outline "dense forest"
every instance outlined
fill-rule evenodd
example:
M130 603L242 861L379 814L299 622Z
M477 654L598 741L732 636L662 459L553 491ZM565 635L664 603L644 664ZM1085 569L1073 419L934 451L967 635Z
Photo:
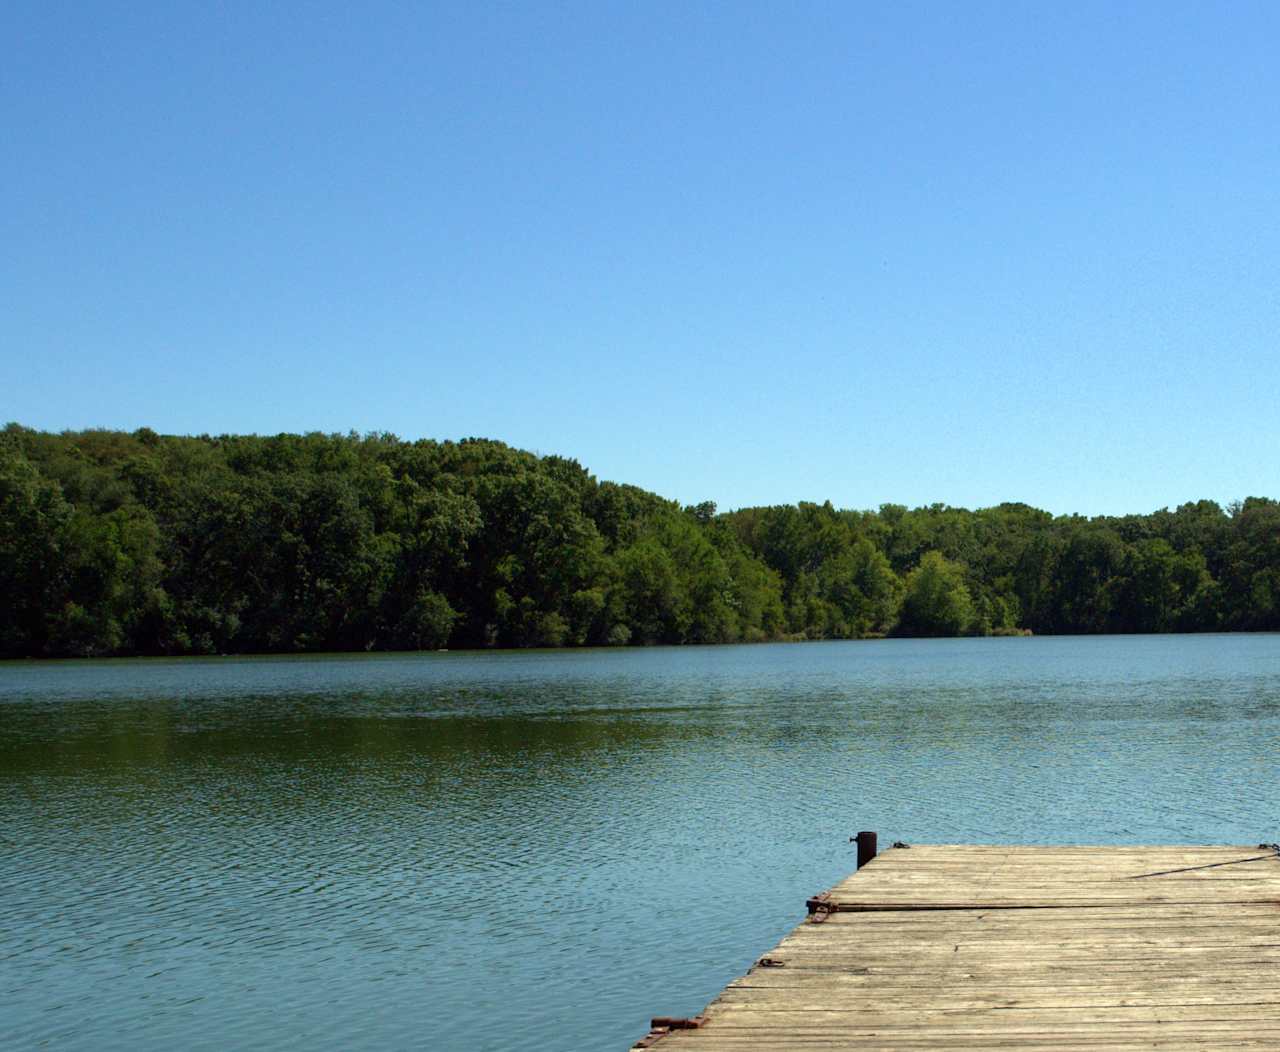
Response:
M1125 517L1054 516L1019 503L983 509L883 505L876 511L838 510L829 503L751 508L719 514L713 503L684 507L633 486L597 480L572 459L530 454L490 440L405 442L389 434L163 437L147 429L49 434L10 424L0 436L0 648L4 657L646 644L974 634L1131 632L1280 629L1280 503L1254 496L1224 509L1211 500Z

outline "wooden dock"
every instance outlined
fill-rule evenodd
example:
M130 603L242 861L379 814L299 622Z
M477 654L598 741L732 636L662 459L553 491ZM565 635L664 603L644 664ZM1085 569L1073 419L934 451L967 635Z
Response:
M1038 1049L1126 1051L1141 1049L1280 1049L1280 851L1274 847L1039 847L919 845L884 851L828 893L809 901L810 916L694 1020L655 1019L652 1033L634 1047L667 1052L831 1052L836 1049Z

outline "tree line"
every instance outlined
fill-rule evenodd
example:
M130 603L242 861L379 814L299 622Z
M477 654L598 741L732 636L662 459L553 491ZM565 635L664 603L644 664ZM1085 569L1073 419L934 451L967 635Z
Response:
M403 441L390 434L163 437L150 430L47 433L9 424L0 438L0 653L9 657L658 644L873 637L1280 629L1280 503L1256 496L1223 508L1210 500L1124 517L1055 516L1020 503L980 509L883 505L876 511L842 510L814 502L720 513L711 502L685 507L633 486L597 480L573 459L531 454L492 440Z

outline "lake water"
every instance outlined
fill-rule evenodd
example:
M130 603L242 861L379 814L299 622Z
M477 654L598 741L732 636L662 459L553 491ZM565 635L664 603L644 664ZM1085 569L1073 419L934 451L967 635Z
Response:
M857 642L638 650L24 663L0 664L0 1047L72 1049L273 1048L340 1049L626 1049L655 1014L693 1015L804 916L803 900L853 870L852 832L877 829L882 841L1050 843L1255 843L1280 840L1280 635L1227 635Z

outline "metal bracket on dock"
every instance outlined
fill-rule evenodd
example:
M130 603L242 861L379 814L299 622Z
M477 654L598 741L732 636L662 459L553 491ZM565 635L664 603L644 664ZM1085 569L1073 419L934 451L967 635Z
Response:
M821 923L826 920L831 913L836 912L837 906L832 900L829 892L823 892L807 900L806 905L811 923Z
M651 1021L651 1029L649 1034L634 1045L634 1049L646 1049L651 1047L674 1030L699 1029L705 1022L705 1016L696 1016L691 1018L661 1017L654 1017Z

